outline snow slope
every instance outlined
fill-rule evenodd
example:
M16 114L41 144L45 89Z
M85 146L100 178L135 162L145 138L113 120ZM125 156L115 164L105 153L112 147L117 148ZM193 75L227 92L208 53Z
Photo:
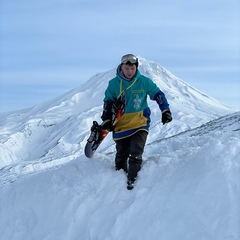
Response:
M176 77L156 63L140 58L140 69L142 73L152 78L165 93L169 101L175 121L163 126L160 121L160 112L155 102L149 102L152 112L152 124L144 155L144 163L135 188L131 191L126 190L126 177L123 171L114 172L114 145L109 134L93 158L88 160L82 153L93 120L100 120L103 94L109 79L115 75L115 69L94 76L81 86L57 98L21 111L2 114L0 120L0 223L1 239L6 240L67 240L81 239L86 240L150 240L155 239L174 240L178 239L191 240L240 240L240 209L239 205L240 193L240 112L236 112L232 109L193 88Z
M146 146L144 157L145 161L135 188L131 191L126 190L126 176L122 171L114 172L113 154L107 155L99 153L91 160L81 156L57 169L53 169L37 174L37 171L31 175L24 175L24 169L19 169L18 179L11 183L2 181L0 188L0 223L1 239L6 240L32 239L41 240L89 239L98 240L147 240L156 239L173 240L177 239L196 240L240 240L240 209L239 205L240 193L240 141L239 137L240 125L240 113L236 113L218 119L196 128L169 138L158 140Z

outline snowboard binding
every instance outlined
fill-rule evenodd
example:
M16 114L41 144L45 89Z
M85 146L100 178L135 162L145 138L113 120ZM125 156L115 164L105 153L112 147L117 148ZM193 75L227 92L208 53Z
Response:
M102 130L101 125L98 124L97 121L93 121L93 124L91 128L91 133L87 141L90 143L94 141L98 141L100 137L101 131Z

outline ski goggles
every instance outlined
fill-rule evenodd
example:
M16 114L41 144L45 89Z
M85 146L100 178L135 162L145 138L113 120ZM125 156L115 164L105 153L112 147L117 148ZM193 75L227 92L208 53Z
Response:
M127 64L125 63L129 62L133 64L134 64L138 63L138 59L135 55L131 54L126 54L128 55L124 55L121 59L121 63L123 64Z

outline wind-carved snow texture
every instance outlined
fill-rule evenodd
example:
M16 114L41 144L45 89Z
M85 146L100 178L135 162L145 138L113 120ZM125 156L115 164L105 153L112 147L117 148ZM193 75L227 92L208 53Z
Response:
M61 96L30 108L19 111L2 114L0 120L0 222L1 240L59 239L140 240L156 239L173 240L179 239L210 240L240 240L240 209L239 205L240 191L240 113L195 89L172 74L158 64L140 57L140 71L154 80L168 98L173 116L173 121L163 126L161 122L161 114L156 102L148 100L152 115L151 127L143 158L143 165L138 177L135 188L131 191L126 190L126 176L124 172L114 170L115 145L109 134L95 154L93 159L87 159L83 152L93 119L100 122L104 92L109 80L115 76L116 69L94 75L84 84Z

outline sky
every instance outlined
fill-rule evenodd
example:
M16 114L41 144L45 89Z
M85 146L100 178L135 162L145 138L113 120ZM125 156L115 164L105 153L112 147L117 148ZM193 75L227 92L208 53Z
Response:
M118 2L107 0L103 1L91 0L44 0L40 1L26 0L22 1L14 0L0 0L0 112L4 112L26 108L58 96L80 85L97 73L107 71L116 67L119 63L122 55L131 53L156 62L190 85L232 107L240 110L240 5L239 0L228 0L180 1L176 0L130 1L123 0Z

